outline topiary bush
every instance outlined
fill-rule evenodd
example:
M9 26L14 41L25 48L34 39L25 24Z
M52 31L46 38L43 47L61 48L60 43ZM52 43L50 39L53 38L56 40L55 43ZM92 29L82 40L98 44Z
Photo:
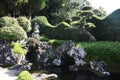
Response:
M8 27L15 25L18 25L18 22L15 18L6 16L1 18L0 19L0 28L7 26Z
M32 25L33 27L36 22L41 26L39 27L44 26L55 27L50 24L45 16L38 16L32 19Z
M44 36L51 39L56 39L67 40L82 41L89 41L90 39L87 33L86 33L81 29L73 29L73 27L71 27L71 25L66 22L62 22L55 27L56 26L52 26L49 22L48 24L47 18L44 17L44 16L41 16L37 17L32 20L32 25L34 29L34 24L37 22L40 27L40 35ZM32 30L31 33L33 32Z
M0 39L14 40L18 40L22 38L27 38L27 34L26 33L23 29L24 28L19 27L21 26L15 25L17 26L4 27L0 29Z
M34 79L31 74L27 71L22 71L18 76L18 80L34 80Z
M29 20L25 17L18 17L17 20L19 25L27 32L29 32L31 29L31 24L30 20Z

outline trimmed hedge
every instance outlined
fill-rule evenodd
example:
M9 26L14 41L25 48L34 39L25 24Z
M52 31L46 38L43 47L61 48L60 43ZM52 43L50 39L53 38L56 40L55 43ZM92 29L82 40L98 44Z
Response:
M6 27L0 28L0 39L14 40L18 40L22 38L27 38L27 36L26 32L23 30L24 29L19 26L9 26L11 27Z
M81 29L82 30L78 29L75 29L70 26L72 25L70 25L66 22L61 22L59 25L55 26L51 25L47 20L47 18L43 16L38 16L40 17L37 17L32 20L32 25L34 29L34 24L37 22L40 27L40 35L44 36L51 39L54 39L67 40L82 41L89 41L90 39L90 38L86 32L85 32ZM32 30L31 33L33 32Z
M29 32L31 29L31 24L30 20L29 20L25 17L18 17L17 20L19 25L27 32Z
M93 33L96 39L100 41L102 41L100 40L104 41L102 40L107 41L105 40L110 41L120 41L120 16L119 12L120 14L120 9L119 9L115 11L109 15L105 18L101 19L94 16L94 19L93 17L91 21L96 25L96 29L95 27Z
M14 26L18 25L18 21L14 18L6 16L1 18L0 19L0 28L7 26L8 27L13 26L16 25Z
M103 61L101 60L105 61L108 65L113 65L120 66L120 42L93 42L95 43L81 42L83 43L78 43L77 46L81 45L80 44L84 47L86 52L87 52L87 58L88 62L90 60Z

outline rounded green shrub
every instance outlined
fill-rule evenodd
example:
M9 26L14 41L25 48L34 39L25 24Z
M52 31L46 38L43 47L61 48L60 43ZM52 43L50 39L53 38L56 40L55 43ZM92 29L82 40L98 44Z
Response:
M14 40L18 40L22 38L27 38L27 34L26 33L23 29L24 28L20 28L22 27L15 25L17 26L4 27L0 29L0 39Z
M71 26L66 22L62 22L55 28L65 29L66 28L70 28Z
M22 71L18 76L18 80L34 80L34 79L31 74L27 71Z
M15 25L18 25L18 22L15 18L6 16L1 18L0 19L0 28L7 26L8 27Z
M19 25L27 32L29 32L31 29L31 24L30 20L29 20L25 17L18 17L17 20Z
M33 18L32 22L32 25L33 27L36 22L41 26L46 26L53 27L48 21L46 17L44 16L40 16Z

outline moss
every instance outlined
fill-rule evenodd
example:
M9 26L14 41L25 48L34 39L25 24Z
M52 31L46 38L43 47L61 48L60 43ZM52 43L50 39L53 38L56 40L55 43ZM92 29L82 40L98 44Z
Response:
M22 71L18 76L18 80L34 80L34 79L31 74L27 71Z
M16 54L21 54L22 55L26 54L27 50L23 48L22 44L18 43L12 43L13 49Z

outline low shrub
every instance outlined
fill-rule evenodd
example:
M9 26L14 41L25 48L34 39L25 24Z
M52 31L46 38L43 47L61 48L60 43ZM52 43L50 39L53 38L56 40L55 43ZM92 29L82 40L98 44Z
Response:
M120 62L119 64L120 60L120 42L96 42L92 43L88 42L90 43L86 42L81 42L83 43L79 43L85 48L85 50L87 53L87 58L88 62L90 60L103 61L101 60L105 61L108 65L113 65L120 66ZM77 45L79 45L78 43Z
M27 71L22 71L18 76L18 80L34 80L34 79L31 74Z

